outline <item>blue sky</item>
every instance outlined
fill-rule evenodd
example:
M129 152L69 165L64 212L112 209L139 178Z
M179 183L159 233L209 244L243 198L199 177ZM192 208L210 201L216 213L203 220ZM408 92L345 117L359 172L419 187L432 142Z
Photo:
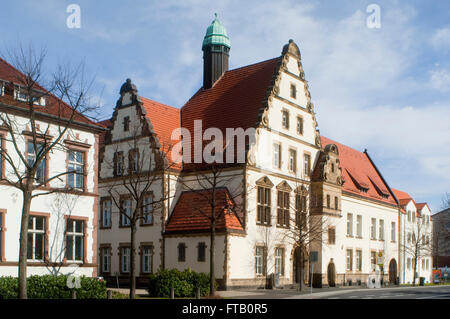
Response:
M47 65L68 61L77 62L84 61L90 74L95 77L95 86L92 93L104 103L103 118L109 117L117 99L120 86L129 76L137 86L141 95L180 108L202 84L202 58L201 43L207 27L217 11L220 21L226 26L231 42L230 69L279 56L283 45L291 38L299 45L306 76L308 80L321 134L360 150L366 148L391 186L409 192L417 202L427 201L434 212L439 210L443 194L450 191L450 2L446 0L432 2L415 0L407 1L252 1L224 0L219 2L195 0L175 1L70 1L52 0L3 2L0 14L0 51L31 41L36 46L45 46L48 52ZM66 25L67 5L77 3L81 9L81 29L69 29ZM366 8L371 2L381 7L381 29L368 29L366 23L368 15Z

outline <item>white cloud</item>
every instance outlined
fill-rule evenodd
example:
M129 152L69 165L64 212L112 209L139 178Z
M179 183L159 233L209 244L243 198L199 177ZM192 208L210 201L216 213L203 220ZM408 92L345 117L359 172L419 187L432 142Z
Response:
M445 27L443 28L437 29L431 37L430 40L431 43L434 48L441 50L449 51L450 49L450 27Z
M430 78L429 85L431 88L441 92L449 92L450 90L450 73L449 71L444 69L439 69L441 70L434 70L430 71Z

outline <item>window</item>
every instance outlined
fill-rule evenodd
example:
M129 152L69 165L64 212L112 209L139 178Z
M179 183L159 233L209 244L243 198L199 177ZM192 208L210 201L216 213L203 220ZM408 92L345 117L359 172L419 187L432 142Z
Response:
M311 166L311 158L309 154L304 154L304 172L305 176L310 176Z
M123 130L125 131L129 131L130 116L129 118L129 116L125 116L123 120Z
M122 247L121 246L120 251L121 257L120 255L121 271L123 273L129 273L130 269L130 258L131 248L129 247Z
M328 227L328 244L334 245L336 241L336 231L334 227L330 227L329 229Z
M15 99L24 102L28 103L30 101L29 96L26 89L19 87L15 87L14 94ZM44 96L42 96L38 97L39 93L33 91L32 96L33 103L34 105L45 106L46 104L46 100Z
M206 244L204 242L200 242L198 245L198 260L199 262L203 262L205 261L206 251Z
M379 240L384 240L384 220L380 219L379 224Z
M5 84L4 82L0 82L0 96L3 96L5 92Z
M34 165L38 155L40 154L44 147L44 144L38 143L36 145L36 150L32 141L27 142L27 159L28 165L32 166ZM39 164L36 169L35 177L35 181L39 183L44 183L45 175L45 158L42 158Z
M357 215L357 236L358 238L362 238L362 215Z
M411 211L408 211L408 221L411 222Z
M284 249L282 248L276 248L275 251L275 274L282 276L284 275Z
M329 194L328 193L326 199L327 197L327 208L330 208L331 206L331 198Z
M114 176L122 176L124 172L124 161L123 152L117 152L115 153L114 154Z
M84 221L79 220L67 219L66 240L66 259L69 261L83 261L84 255Z
M289 170L293 172L296 172L296 167L297 155L296 151L291 149L290 151L289 149Z
M271 221L271 216L270 212L271 208L271 190L272 189L259 186L258 185L257 192L258 190L257 199L258 203L257 208L257 223L262 224L270 225Z
M132 149L134 150L130 150L128 156L129 164L128 169L129 167L129 173L135 173L140 171L139 158L139 153L138 149Z
M289 112L285 110L283 110L282 113L282 127L286 129L289 129Z
M357 271L361 271L362 269L362 251L360 250L356 250L356 269Z
M111 261L111 248L109 247L101 247L101 272L104 273L110 273Z
M352 271L353 261L353 250L349 249L347 249L346 258L346 270L348 271Z
M264 267L264 247L256 247L255 262L256 275L263 275Z
M143 203L143 217L142 224L146 225L150 225L153 224L153 197L150 195L149 195L145 197Z
M407 238L407 242L410 243L411 243L412 234L409 232Z
M44 260L45 252L45 217L39 216L29 216L28 233L28 240L27 259L34 261L38 260L40 261Z
M391 222L391 240L392 242L396 242L396 224L395 222Z
M296 86L293 84L291 84L290 87L290 97L294 99L296 99Z
M68 150L68 184L70 188L83 189L84 185L83 186L84 168L84 154L83 152Z
M429 270L429 259L426 259L426 270Z
M414 212L412 212L411 216L412 214L411 219L414 224L416 220L416 215L415 217L416 213Z
M277 225L280 226L284 227L288 227L289 225L289 204L290 206L289 200L290 200L288 192L278 191L278 193L277 200L278 204Z
M153 251L153 247L149 245L146 245L142 247L142 273L151 273L152 271L152 261Z
M349 213L347 215L347 236L353 236L353 214Z
M179 243L178 248L178 262L184 262L186 257L186 245L183 243Z
M411 266L412 262L411 264L411 258L408 258L407 261L407 269L410 270L411 270Z
M112 204L111 200L107 199L102 201L102 227L106 228L111 227L111 204Z
M370 257L371 263L372 272L373 271L377 270L376 269L376 253L377 252L373 251L371 253L371 259Z
M281 145L276 143L276 144L272 145L274 146L273 153L273 164L275 168L280 168L281 166Z
M297 134L302 135L303 135L303 118L301 117L297 117L297 125L296 130L297 128Z
M377 219L373 218L371 220L371 239L375 240L376 238L376 220Z
M338 204L338 197L335 196L334 198L335 200L335 209L338 210L339 209Z
M123 226L130 226L131 224L131 215L132 203L131 199L123 199L121 202L121 221L120 225Z

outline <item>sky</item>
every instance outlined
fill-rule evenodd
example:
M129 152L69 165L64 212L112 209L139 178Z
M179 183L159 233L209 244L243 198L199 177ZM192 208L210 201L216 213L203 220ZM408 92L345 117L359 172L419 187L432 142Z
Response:
M231 40L230 69L243 66L279 56L284 44L293 39L299 46L306 78L308 82L321 134L361 151L366 148L390 186L408 192L416 202L427 202L434 213L440 210L443 195L450 190L450 4L449 0L435 1L403 0L373 1L354 0L340 1L298 1L290 0L268 1L247 1L235 0L209 1L192 0L174 1L112 1L17 0L2 3L0 14L0 54L7 57L6 52L22 44L45 48L47 52L46 64L49 68L60 63L84 63L89 76L95 80L90 93L102 104L101 119L109 118L118 99L120 86L128 77L136 84L140 95L176 107L181 107L202 85L202 57L201 44L207 28L217 13ZM71 3L80 7L80 28L69 28L66 21L73 11L66 12ZM375 12L367 9L373 3L380 8L380 28L369 28L367 21Z

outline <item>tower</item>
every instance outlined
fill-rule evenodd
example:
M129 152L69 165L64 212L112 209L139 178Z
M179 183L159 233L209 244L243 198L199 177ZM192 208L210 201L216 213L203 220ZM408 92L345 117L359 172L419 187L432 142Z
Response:
M202 45L204 65L203 82L203 89L210 89L218 79L228 70L229 62L230 41L225 28L220 22L215 13L215 18L207 29Z

